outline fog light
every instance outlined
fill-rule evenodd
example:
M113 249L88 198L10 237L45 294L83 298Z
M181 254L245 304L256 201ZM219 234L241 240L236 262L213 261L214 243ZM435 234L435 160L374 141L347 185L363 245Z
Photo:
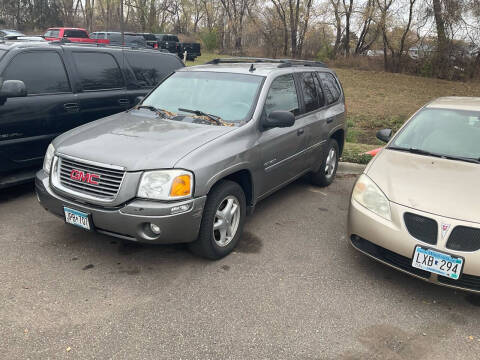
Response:
M189 204L182 204L184 205L175 206L171 208L171 214L174 214L188 211L190 209L191 205Z
M157 235L161 233L161 231L160 227L152 223L151 222L150 227L151 231L155 234L157 234Z

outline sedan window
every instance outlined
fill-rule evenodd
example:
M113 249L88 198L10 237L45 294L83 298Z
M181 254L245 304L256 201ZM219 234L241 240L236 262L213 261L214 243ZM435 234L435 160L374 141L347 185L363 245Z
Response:
M475 160L480 160L480 112L448 109L426 108L415 115L395 138L392 142L389 148L397 150L406 150L418 153L422 152L425 154L430 153L438 156L467 158Z

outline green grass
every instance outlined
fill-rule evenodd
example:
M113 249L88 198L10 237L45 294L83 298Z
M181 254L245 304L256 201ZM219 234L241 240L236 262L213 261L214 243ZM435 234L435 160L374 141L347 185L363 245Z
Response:
M202 56L196 58L195 61L188 61L187 59L186 66L189 66L200 65L210 61L216 58L228 57L232 57L228 55L222 55L214 53L202 53Z
M371 156L364 153L374 149L380 146L347 142L346 141L344 148L342 156L341 161L357 163L363 164L367 164L371 160Z

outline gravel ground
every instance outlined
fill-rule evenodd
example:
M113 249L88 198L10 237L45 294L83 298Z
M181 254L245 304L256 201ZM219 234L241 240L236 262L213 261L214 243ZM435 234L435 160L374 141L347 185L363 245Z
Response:
M386 267L356 252L346 242L344 233L349 194L355 177L343 175L327 189L312 187L302 178L259 204L254 214L249 217L241 243L233 254L217 262L196 258L183 246L153 246L126 244L116 239L70 227L38 206L31 184L0 192L0 352L5 359L273 359L477 359L480 350L479 299L460 292L426 283Z

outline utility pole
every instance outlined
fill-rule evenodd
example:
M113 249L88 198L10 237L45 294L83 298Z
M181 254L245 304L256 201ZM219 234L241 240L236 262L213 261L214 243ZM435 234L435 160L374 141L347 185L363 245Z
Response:
M123 9L124 4L124 0L120 0L120 26L122 42L122 46L126 45L125 44L124 29L124 7Z

